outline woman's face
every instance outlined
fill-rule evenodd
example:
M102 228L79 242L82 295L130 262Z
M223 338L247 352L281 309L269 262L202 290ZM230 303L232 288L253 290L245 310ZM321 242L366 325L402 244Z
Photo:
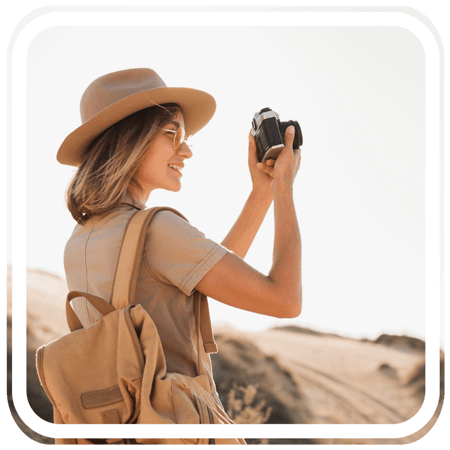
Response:
M184 160L189 158L193 155L191 150L184 141L181 147L176 153L173 144L173 138L174 134L167 131L161 130L155 139L149 147L134 177L138 181L142 187L146 196L146 201L151 191L155 189L165 189L171 191L178 192L181 188L181 180L182 174L180 170L169 167L169 165L173 165L184 168ZM172 120L162 127L168 130L176 131L180 126L184 126L184 120L180 111Z

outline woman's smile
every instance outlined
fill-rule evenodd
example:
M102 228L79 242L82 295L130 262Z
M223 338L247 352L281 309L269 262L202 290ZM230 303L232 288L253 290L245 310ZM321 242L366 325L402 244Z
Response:
M172 165L167 166L173 171L177 172L180 176L182 176L181 169L182 171L182 166Z

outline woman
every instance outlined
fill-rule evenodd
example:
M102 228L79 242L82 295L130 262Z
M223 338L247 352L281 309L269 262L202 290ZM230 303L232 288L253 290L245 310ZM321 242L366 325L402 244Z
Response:
M215 101L208 93L186 88L169 88L152 69L131 69L108 74L95 80L86 90L81 101L82 125L65 139L58 152L58 162L79 167L67 190L67 205L77 224L65 248L64 261L69 290L87 292L110 301L115 271L123 235L127 222L136 211L144 208L153 189L164 189L176 192L181 189L182 168L193 155L184 137L197 133L211 118L215 110ZM240 216L222 243L218 244L207 238L199 230L171 211L159 211L149 224L137 283L135 300L147 310L157 326L167 363L167 371L196 377L197 372L197 347L202 351L201 359L206 370L215 401L222 407L214 383L209 356L198 343L193 310L195 290L233 307L275 317L297 317L301 309L301 245L293 198L293 183L300 164L300 151L292 149L293 134L286 133L284 149L275 163L258 164L254 138L249 134L249 166L253 188ZM272 268L267 277L243 261L273 199L275 214L275 236ZM82 298L71 302L84 327L91 325L100 314Z

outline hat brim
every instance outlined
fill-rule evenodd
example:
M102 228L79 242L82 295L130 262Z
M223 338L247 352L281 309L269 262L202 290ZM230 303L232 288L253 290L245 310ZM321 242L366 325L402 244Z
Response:
M61 145L57 153L57 161L63 164L78 167L81 163L86 150L91 142L101 133L112 125L133 113L149 107L166 103L176 103L182 108L185 125L186 135L194 135L210 121L216 111L216 102L210 94L199 90L187 88L165 87L140 92L124 98L110 105L102 110L67 136Z

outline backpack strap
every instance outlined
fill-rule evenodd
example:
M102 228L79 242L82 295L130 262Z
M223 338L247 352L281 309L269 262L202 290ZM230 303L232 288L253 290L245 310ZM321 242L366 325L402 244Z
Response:
M218 349L217 345L214 339L210 318L209 309L207 298L203 293L198 292L199 296L198 305L199 303L199 322L197 326L197 332L200 330L203 342L205 353L217 353ZM200 334L198 332L198 337Z
M184 219L187 220L183 215L174 209L167 207L154 207L136 212L129 221L126 227L118 261L113 286L111 303L116 309L120 309L134 303L134 298L136 286L148 225L156 213L161 210L170 210Z
M147 209L138 211L132 217L127 225L122 243L113 286L112 297L112 305L117 309L123 308L133 303L138 275L148 226L151 220L158 211L165 210L171 211L188 221L183 215L174 209L169 207L154 207ZM197 332L200 332L203 340L205 352L210 353L216 353L218 350L213 336L208 304L207 297L203 294L199 293L198 299L194 305L195 311L199 311L196 315L197 327Z
M75 298L79 297L83 297L95 308L104 316L116 309L108 302L101 298L88 293L77 291L72 291L68 293L66 300L66 317L69 328L71 332L72 332L78 329L82 329L83 327L81 323L76 314L70 305L70 301Z

